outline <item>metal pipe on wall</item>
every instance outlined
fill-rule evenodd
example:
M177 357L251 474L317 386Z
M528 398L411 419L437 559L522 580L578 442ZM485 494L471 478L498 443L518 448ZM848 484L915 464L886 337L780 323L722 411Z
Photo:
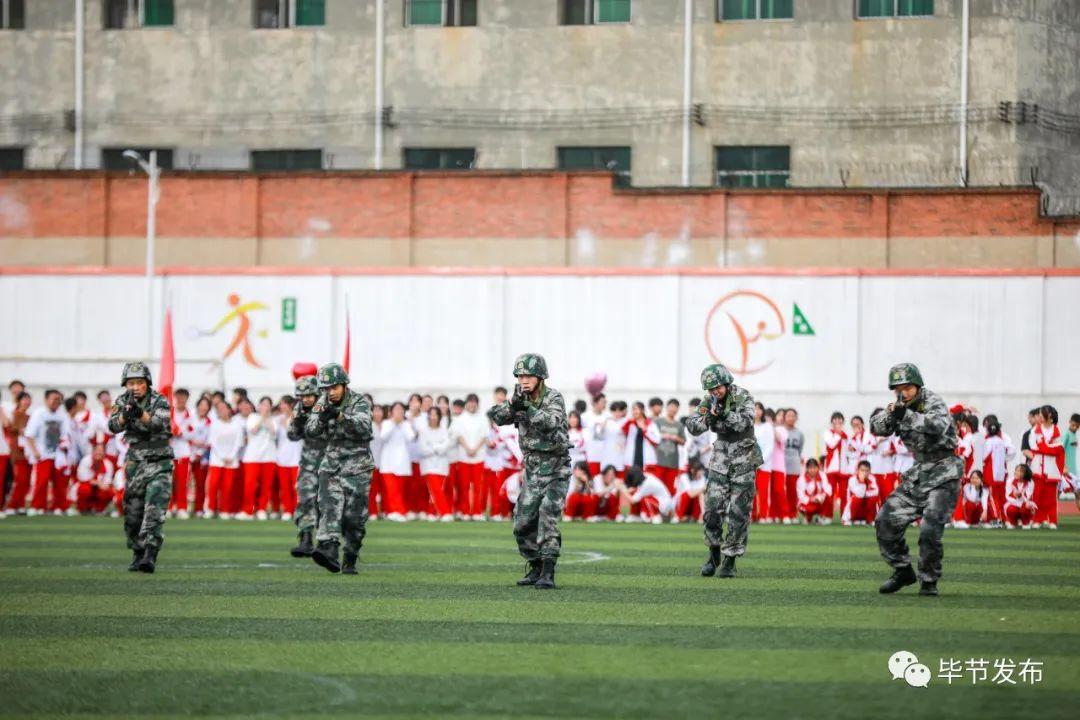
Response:
M970 16L970 0L962 0L961 45L960 109L959 166L960 176L957 183L961 186L966 186L968 182L968 162L967 119L969 84Z
M376 0L375 76L375 107L374 130L374 166L375 170L381 170L383 165L383 122L384 100L383 72L384 56L385 16L384 0Z
M688 188L691 180L690 165L691 139L692 86L693 0L684 0L683 94L683 122L681 170L681 185Z
M84 104L84 65L85 43L85 0L75 0L75 74L74 83L75 87L74 108L74 167L77 171L83 168L83 155L84 137L83 126Z

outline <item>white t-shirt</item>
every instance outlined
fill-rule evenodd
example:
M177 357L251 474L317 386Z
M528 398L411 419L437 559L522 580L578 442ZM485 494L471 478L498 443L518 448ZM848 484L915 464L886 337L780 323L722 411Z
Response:
M195 462L203 463L207 461L209 454L205 446L208 442L211 423L210 417L200 419L196 416L192 422L192 429L190 437L193 442L191 445L191 459Z
M182 411L174 410L172 414L173 420L180 432L179 436L173 435L170 440L170 445L176 459L190 458L191 454L191 450L190 441L194 427L194 422L195 417L191 411L187 410Z
M582 418L582 425L585 437L585 456L588 462L602 463L604 455L605 442L604 433L606 422L610 415L606 411L598 415L590 409Z
M868 446L870 450L868 457L871 467L872 474L879 476L883 476L894 472L894 467L895 457L892 453L892 443L890 438L869 436Z
M645 473L645 477L640 486L636 487L631 495L631 502L635 504L641 502L644 498L653 497L658 501L661 514L668 514L671 510L673 506L673 501L671 493L660 479L650 473Z
M257 413L252 413L245 419L246 444L243 455L243 463L274 463L276 459L276 448L277 432L276 428L270 429L265 426L263 417Z
M617 470L623 470L625 466L624 459L624 450L626 438L621 429L626 418L619 419L612 416L605 420L603 429L604 449L602 454L601 469L608 466L613 466Z
M484 465L486 470L496 472L501 471L504 467L504 463L505 457L502 438L499 434L497 427L492 427L489 431L488 437L485 443L484 454Z
M61 446L71 435L72 425L71 420L62 404L56 411L51 411L44 407L39 407L32 411L23 435L33 440L40 455L36 460L57 460L58 456L64 454L65 448Z
M276 448L276 464L280 467L285 467L289 468L298 467L302 451L302 441L293 441L288 438L288 432L289 418L283 412L274 416L277 443Z
M242 443L243 433L240 426L231 420L227 421L217 420L211 422L208 435L208 441L210 445L210 467L221 467L234 468L238 466Z
M396 425L393 420L385 419L380 428L381 452L379 468L381 473L403 477L409 477L412 473L412 464L409 452L409 445L414 439L416 435L415 430L411 422L405 420Z
M458 462L466 464L478 464L484 462L484 447L490 426L489 420L483 414L464 411L451 422L450 429L450 439L456 443L461 439L470 447L479 447L475 455L469 455L463 447L459 448Z
M424 426L420 430L416 444L420 454L420 470L422 475L437 475L446 476L449 472L449 456L451 445L448 429L442 426L433 429L429 426Z
M582 429L570 429L568 434L571 446L569 452L572 465L586 460L586 455L587 435Z
M115 472L115 468L112 462L106 458L102 459L100 467L95 468L94 460L92 456L88 456L81 459L76 472L76 479L81 482L94 482L98 484L112 485Z

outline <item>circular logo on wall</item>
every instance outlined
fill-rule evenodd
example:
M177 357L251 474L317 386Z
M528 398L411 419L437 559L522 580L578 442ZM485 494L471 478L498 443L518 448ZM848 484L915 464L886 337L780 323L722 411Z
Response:
M782 337L786 330L785 319L776 303L766 295L755 291L739 290L728 294L719 299L707 315L705 327L705 340L709 354L715 361L723 364L736 374L752 374L760 372L771 366L775 360L775 350L770 347L773 341Z

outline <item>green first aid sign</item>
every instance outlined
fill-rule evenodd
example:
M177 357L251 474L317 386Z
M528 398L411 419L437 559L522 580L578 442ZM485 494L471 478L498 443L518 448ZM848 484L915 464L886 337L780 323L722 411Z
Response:
M281 328L283 332L294 332L296 328L297 316L297 302L295 298L283 298L281 305Z

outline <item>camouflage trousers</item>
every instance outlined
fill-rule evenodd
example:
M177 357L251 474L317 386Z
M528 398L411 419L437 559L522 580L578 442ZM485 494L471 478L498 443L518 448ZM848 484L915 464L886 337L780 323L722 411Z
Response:
M311 469L302 466L297 478L297 504L295 516L295 523L299 531L315 531L319 524L319 480L317 468Z
M155 460L129 459L125 465L125 484L123 500L124 516L124 530L129 550L139 550L147 547L160 548L164 541L163 528L172 490L173 462L171 458Z
M524 479L514 512L513 532L521 555L528 561L540 559L554 559L560 557L561 535L558 524L562 514L570 478L565 475L535 475L525 472Z
M369 463L358 473L336 473L324 463L318 474L318 506L319 518L316 539L319 543L327 542L340 543L345 556L358 555L366 532L366 523L368 519L368 500L373 468Z
M942 538L945 526L953 514L959 491L963 465L963 460L954 456L934 463L919 463L903 474L899 485L884 503L875 520L876 533L881 555L891 567L900 568L912 565L905 534L906 527L921 516L922 520L919 530L919 560L918 575L921 581L938 581L942 572L943 545Z
M721 475L713 471L708 472L703 511L705 544L709 547L720 547L723 555L734 557L742 556L746 550L752 508L756 490L753 471L739 475L731 476ZM727 537L724 536L723 527L726 518L727 523Z

